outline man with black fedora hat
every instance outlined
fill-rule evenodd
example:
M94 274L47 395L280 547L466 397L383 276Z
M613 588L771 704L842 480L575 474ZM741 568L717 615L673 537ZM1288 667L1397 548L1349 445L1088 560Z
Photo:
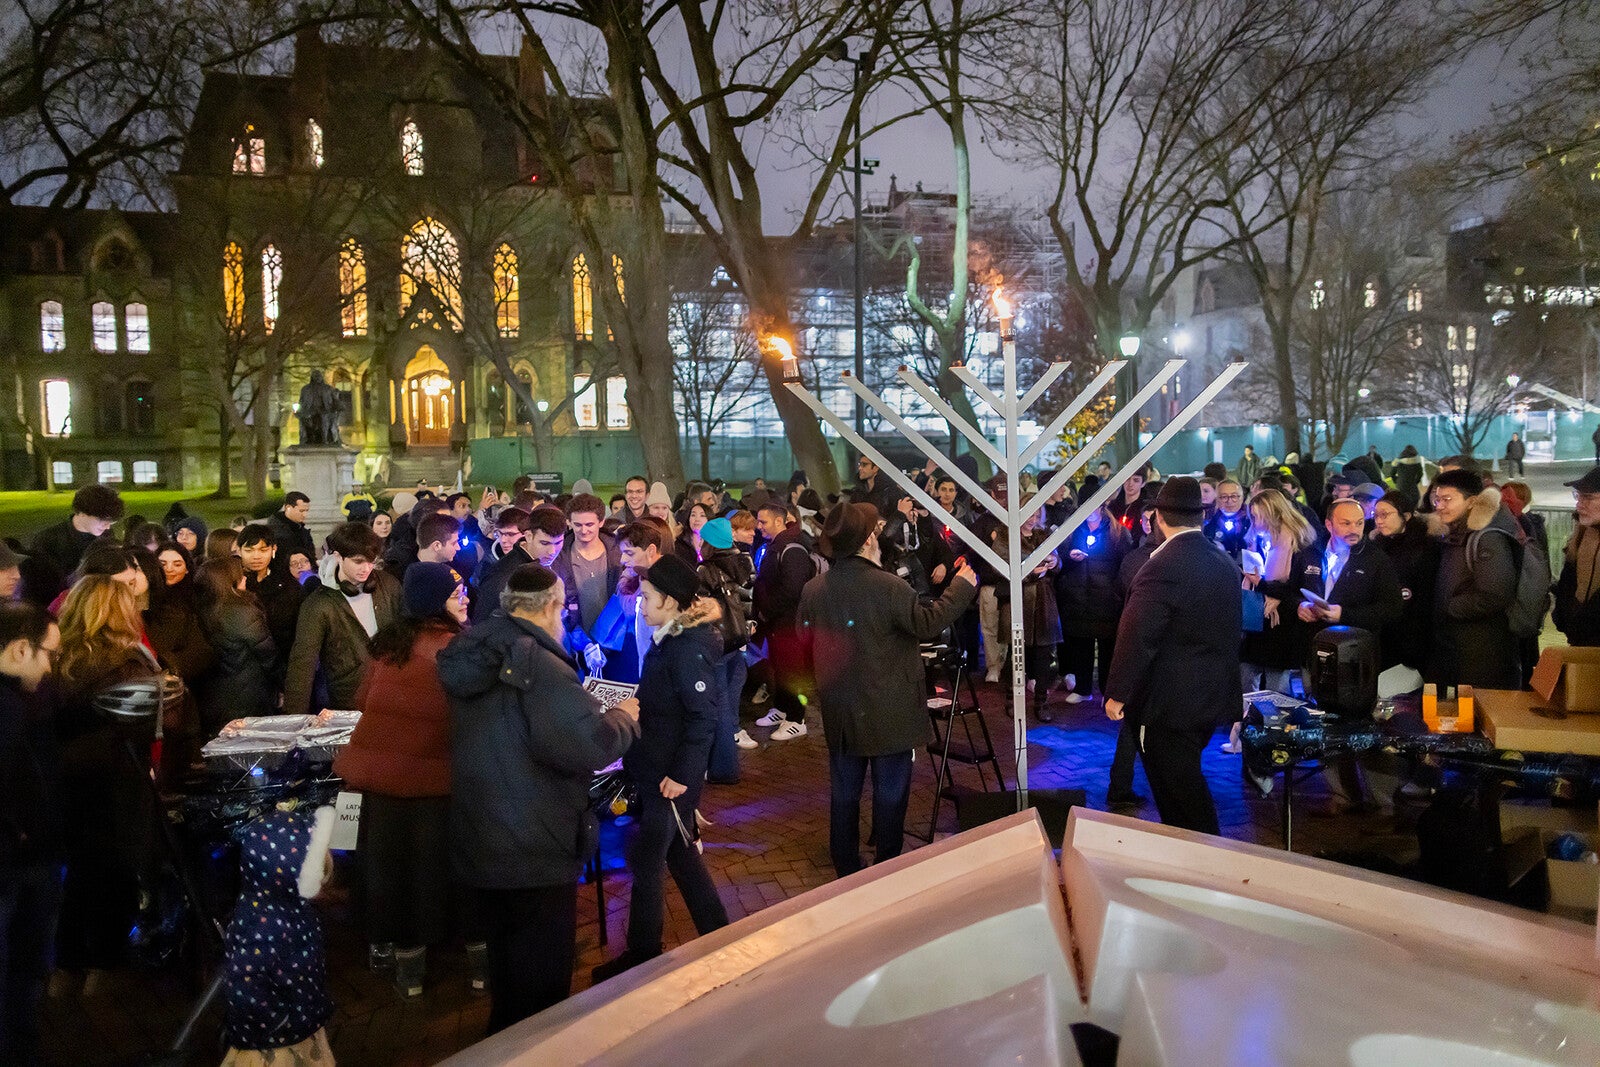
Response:
M863 786L869 769L873 779L873 821L877 863L901 854L914 751L932 740L920 643L934 637L963 613L975 595L978 578L971 567L963 562L938 601L921 602L908 583L882 568L878 535L882 517L870 503L841 503L830 511L822 532L822 551L833 562L829 570L805 583L798 614L805 657L814 671L829 754L830 784L830 857L840 878L860 870L859 817Z
M1600 572L1600 465L1575 480L1563 483L1573 490L1575 518L1574 529L1564 547L1561 572L1553 590L1555 595L1553 617L1556 625L1574 646L1600 646Z
M1163 823L1214 834L1219 831L1215 806L1201 768L1201 755L1216 725L1238 716L1242 699L1238 655L1242 629L1239 567L1202 534L1204 508L1199 483L1192 477L1175 477L1164 483L1154 503L1156 523L1165 539L1138 571L1127 594L1105 692L1105 712L1112 721L1128 717L1137 731L1139 751Z

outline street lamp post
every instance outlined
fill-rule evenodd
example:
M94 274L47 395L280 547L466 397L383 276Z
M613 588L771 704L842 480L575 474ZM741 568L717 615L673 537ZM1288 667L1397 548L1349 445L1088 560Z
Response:
M851 56L843 38L833 41L825 54L831 61L851 63L852 69L852 96L857 102L854 124L853 164L849 169L853 176L853 278L854 316L853 329L855 378L864 382L864 275L862 174L873 173L879 163L876 159L862 160L861 87L869 62L865 55ZM858 395L854 405L854 427L858 436L864 436L866 404Z

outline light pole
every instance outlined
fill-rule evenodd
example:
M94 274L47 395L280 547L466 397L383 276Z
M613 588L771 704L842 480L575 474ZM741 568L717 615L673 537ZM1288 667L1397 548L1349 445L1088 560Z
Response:
M854 315L853 329L854 351L854 371L857 381L864 381L864 262L862 233L863 203L862 174L874 172L879 162L875 159L862 160L861 106L861 86L870 62L864 54L851 58L846 40L841 38L832 42L825 53L828 59L852 64L852 97L855 101L853 165L847 169L853 174L853 261ZM858 436L865 436L865 401L858 394L854 407L854 427Z

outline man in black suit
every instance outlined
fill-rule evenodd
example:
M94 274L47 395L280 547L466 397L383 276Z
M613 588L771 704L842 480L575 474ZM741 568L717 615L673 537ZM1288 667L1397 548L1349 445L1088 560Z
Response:
M1320 629L1333 623L1364 629L1376 636L1401 616L1404 606L1402 586L1389 556L1365 538L1365 518L1362 503L1351 497L1332 501L1325 524L1330 539L1317 574L1308 567L1304 587L1328 603L1327 608L1308 600L1298 607L1299 619Z
M1202 533L1204 506L1198 482L1189 476L1167 480L1155 501L1156 522L1165 539L1133 578L1119 626L1116 646L1105 691L1105 714L1114 721L1129 717L1138 730L1140 752L1162 823L1213 834L1219 833L1216 809L1201 767L1201 755L1215 727L1238 716L1242 699L1238 654L1242 625L1239 569Z

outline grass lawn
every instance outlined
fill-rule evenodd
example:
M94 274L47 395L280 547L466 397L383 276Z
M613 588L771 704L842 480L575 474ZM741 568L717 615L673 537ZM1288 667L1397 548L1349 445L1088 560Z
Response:
M139 515L159 523L173 502L181 502L188 514L201 516L211 528L226 526L234 516L248 511L243 494L224 500L209 498L207 490L147 490L127 489L120 492L129 515ZM16 537L25 544L40 530L65 518L70 514L72 492L23 491L19 492L0 492L0 537Z

